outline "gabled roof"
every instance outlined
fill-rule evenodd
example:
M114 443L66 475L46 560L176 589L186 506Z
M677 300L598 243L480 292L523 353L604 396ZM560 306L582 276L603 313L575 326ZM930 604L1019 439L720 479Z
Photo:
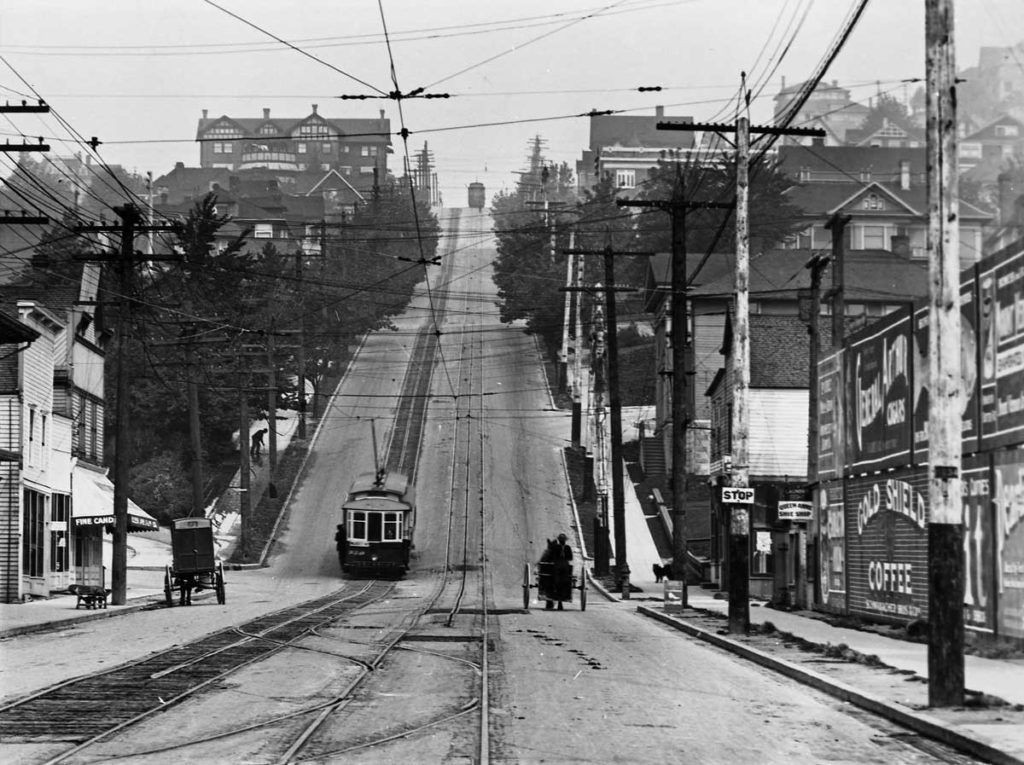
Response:
M870 194L874 193L889 200L897 210L872 211L855 208L858 213L881 215L891 215L900 211L913 216L926 216L926 210L916 210L903 197L913 189L896 191L891 188L876 182L869 182L864 184L852 183L812 182L795 185L785 192L789 201L803 209L805 213L826 217L844 210L851 211L857 201Z
M862 171L870 172L872 179L884 182L899 180L901 162L909 161L912 174L924 174L926 166L926 149L918 147L819 146L782 145L778 151L778 170L796 179L801 169L806 167L813 174L818 173L833 174L838 172L847 174L852 180L857 178Z
M987 139L994 139L1009 142L1016 142L1024 140L1024 122L1009 114L1004 113L977 130L962 140L969 141ZM1008 125L1009 123L1018 127L1019 132L1017 136L996 136L994 129L997 125Z
M343 196L351 196L360 201L365 201L365 199L359 191L341 174L336 169L331 169L324 174L304 195L309 196L329 190L338 190L343 192Z
M5 310L0 310L0 343L14 343L31 342L39 337L39 333L35 330L27 326L16 318L10 315Z
M927 187L921 184L913 185L908 189L901 189L898 183L859 182L841 183L826 181L811 181L793 185L785 193L790 202L802 209L806 216L824 218L841 211L852 212L865 216L883 216L896 214L899 210L877 211L857 209L851 205L870 189L883 194L909 215L923 219L927 216ZM984 222L991 220L991 214L965 201L959 200L960 220Z
M301 125L314 120L326 123L332 131L331 139L351 137L363 139L367 142L380 141L390 146L391 140L390 120L384 117L374 118L359 118L331 119L319 114L315 110L302 118L271 118L267 117L247 118L230 117L226 115L212 118L202 118L198 121L197 138L202 138L209 129L224 121L237 129L242 134L241 138L260 138L266 140L274 137L259 134L259 129L269 123L274 125L278 130L278 136L288 136Z
M856 250L846 252L844 263L844 290L847 301L864 302L897 303L928 295L928 266L926 262L909 261L885 250ZM806 250L787 250L775 249L750 258L749 292L752 299L797 301L799 289L810 288L810 270L805 266L812 254ZM735 292L734 276L730 272L691 291L690 300L720 300L732 296ZM823 290L832 283L831 264L822 273ZM730 258L734 263L734 254Z
M645 279L644 292L644 307L647 312L654 313L670 292L672 277L671 267L672 263L671 253L657 253L648 259L648 268ZM726 273L732 272L735 257L726 254L714 253L705 261L703 253L688 253L686 257L686 271L688 280L692 279L691 289L695 288L714 280Z
M664 116L602 115L590 117L590 132L589 149L595 151L606 146L614 146L652 148L693 148L696 135L691 131L658 130L656 126L658 122L681 122L692 123L694 118L687 116Z

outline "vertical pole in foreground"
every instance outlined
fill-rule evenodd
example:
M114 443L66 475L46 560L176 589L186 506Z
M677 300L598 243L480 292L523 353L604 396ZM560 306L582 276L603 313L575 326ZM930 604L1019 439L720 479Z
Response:
M749 120L742 115L737 122L736 271L735 279L736 293L732 348L733 441L732 445L733 463L732 487L749 487L748 432L748 414L750 377L749 358L749 179L748 174L749 152ZM750 517L746 505L733 504L730 517L730 542L729 633L746 633L749 629L749 575L748 570Z
M928 649L929 706L962 706L964 698L964 633L963 610L964 594L962 505L960 472L962 452L961 416L963 391L960 364L959 245L955 70L952 0L926 0L926 53L929 285L929 452L929 561L928 566L930 627Z
M617 321L615 300L613 252L610 242L604 255L606 316L606 342L610 420L612 498L614 519L616 578L624 600L630 597L630 570L627 559L627 546L623 473L621 406L619 391L617 343Z
M121 218L121 237L118 270L120 296L117 323L117 360L116 439L113 506L115 522L113 530L112 553L111 604L124 605L126 601L127 581L127 568L128 492L130 477L130 416L129 383L126 357L129 352L132 325L130 296L135 228L139 212L133 205L127 204L114 210Z
M305 378L306 373L305 350L305 308L300 304L300 311L298 339L296 352L297 378L297 393L298 416L296 436L300 439L306 439L306 411ZM301 248L295 254L295 277L298 288L302 290L302 262L303 254ZM322 237L322 247L325 246L325 237ZM321 257L326 258L325 254L322 250Z
M248 405L247 375L243 367L242 357L238 358L239 421L240 425L239 434L240 461L239 478L239 513L240 525L239 548L243 561L248 561L250 538L251 514L250 439L250 429Z
M670 297L672 357L671 399L672 439L671 481L672 493L672 579L683 582L681 590L681 607L688 606L687 579L686 495L687 485L687 432L689 421L689 398L687 369L688 337L685 210L682 177L677 165L676 197L670 209L672 242L671 255L671 293Z

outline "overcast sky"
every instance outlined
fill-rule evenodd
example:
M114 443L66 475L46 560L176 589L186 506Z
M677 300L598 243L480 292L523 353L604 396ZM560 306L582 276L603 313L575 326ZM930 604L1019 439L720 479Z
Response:
M586 111L611 109L653 115L656 104L665 106L666 116L690 116L702 121L733 119L741 72L746 71L753 95L752 122L769 122L773 98L782 84L807 80L827 54L855 0L477 0L291 0L43 0L0 0L0 100L19 100L36 92L54 108L55 116L0 117L0 137L45 136L58 156L82 151L55 115L86 139L98 136L102 160L159 177L178 161L197 167L196 125L204 108L212 116L257 117L268 107L275 116L306 117L315 102L328 118L375 117L383 108L395 132L406 126L410 155L430 144L446 205L465 206L465 187L475 179L486 183L489 193L514 183L514 171L524 167L530 138L541 135L548 159L573 165L588 141ZM826 77L850 89L864 103L879 89L901 97L919 86L900 81L924 76L924 0L872 0ZM976 64L980 45L1009 46L1024 38L1024 0L958 0L955 35L959 68ZM391 60L400 90L450 94L448 99L403 101L401 114L393 99L339 100L340 95L372 95L393 91ZM400 171L404 145L396 135L392 168ZM662 92L639 93L639 86L662 86ZM391 39L390 56L383 34L385 23ZM274 40L284 39L308 55Z

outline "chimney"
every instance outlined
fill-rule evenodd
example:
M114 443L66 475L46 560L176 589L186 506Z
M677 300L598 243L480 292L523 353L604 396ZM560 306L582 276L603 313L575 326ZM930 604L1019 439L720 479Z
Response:
M900 160L899 166L900 188L901 190L905 191L909 190L911 185L910 168L910 160Z
M208 109L203 109L202 112L202 119L205 120L208 118Z
M998 222L1000 226L1006 226L1015 224L1016 201L1020 195L1013 180L1013 176L1007 172L999 173L998 180L998 199L999 211Z
M312 104L312 108L313 114L317 114L318 104Z
M177 170L183 170L185 166L183 162L179 161L175 163L174 169Z
M385 119L385 111L384 109L380 109L379 111L380 115L380 119L383 120Z
M657 105L656 108L656 117L663 117L664 115L664 106L662 105Z
M263 118L265 119L269 119L271 110L268 108L263 108Z

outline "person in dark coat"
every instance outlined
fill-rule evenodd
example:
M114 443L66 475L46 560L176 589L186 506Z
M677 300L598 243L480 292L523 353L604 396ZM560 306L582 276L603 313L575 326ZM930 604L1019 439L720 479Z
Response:
M567 543L567 536L562 532L555 540L549 540L542 562L550 563L550 578L547 590L552 599L547 599L546 609L553 609L556 599L558 610L564 610L563 601L571 600L572 578L572 549Z
M262 428L251 435L251 442L250 455L254 457L260 456L264 442L264 435L268 432L269 428Z

